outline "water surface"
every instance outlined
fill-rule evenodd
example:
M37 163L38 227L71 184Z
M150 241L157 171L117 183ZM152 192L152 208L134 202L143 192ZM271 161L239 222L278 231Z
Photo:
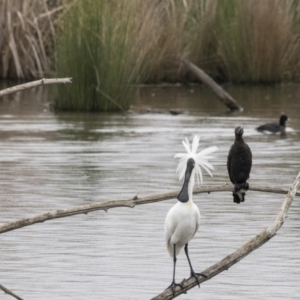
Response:
M175 173L176 165L173 154L184 151L181 140L199 133L201 137L200 148L217 145L214 178L205 175L204 184L220 184L229 181L226 168L227 153L234 139L234 128L239 125L244 127L244 136L253 153L253 166L249 183L289 188L300 169L300 85L289 85L268 87L230 86L224 87L245 107L243 112L232 114L204 87L147 87L140 90L135 100L132 112L124 114L55 114L49 108L49 90L38 89L17 94L0 99L0 206L0 224L52 210L103 201L156 194L180 189L181 185ZM172 276L172 261L165 248L163 230L165 215L176 199L130 208L111 209L106 213L102 211L55 220L6 233L0 236L0 283L25 299L39 300L44 299L149 299L162 291L170 284ZM285 223L274 238L225 272L180 297L182 299L262 299L266 300L299 299L300 263L300 211L299 198L295 198ZM201 212L201 223L198 233L189 245L191 259L196 271L200 272L225 257L273 223L284 199L284 195L268 194L248 191L245 204L237 205L233 203L231 193L199 194L194 199ZM254 130L258 125L278 119L283 111L291 118L286 136L263 135ZM183 252L178 256L176 277L178 281L189 276L189 269L185 256ZM175 116L168 113L169 109L177 109L184 113ZM0 291L0 300L12 298ZM149 109L157 113L135 113Z

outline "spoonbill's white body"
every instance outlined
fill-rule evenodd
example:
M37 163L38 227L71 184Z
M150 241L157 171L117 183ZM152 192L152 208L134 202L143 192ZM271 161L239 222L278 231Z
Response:
M183 288L180 284L175 284L175 272L177 256L183 247L190 267L191 274L196 280L200 288L198 276L206 276L199 273L194 273L188 253L188 244L198 230L200 223L200 212L198 207L194 203L192 199L195 177L202 182L202 177L201 166L212 176L211 170L215 169L207 160L213 157L207 156L215 151L219 148L215 147L207 148L200 152L196 153L199 143L199 139L197 135L193 138L192 148L187 140L182 142L187 152L183 154L176 154L175 157L181 159L178 165L177 171L179 174L179 179L185 179L181 190L177 197L178 201L169 211L166 217L164 230L165 232L165 239L168 251L171 257L173 257L173 280L169 288L172 288L174 295L176 286Z
M165 224L165 239L167 244L167 248L169 253L172 258L173 256L173 245L176 245L176 256L180 253L181 249L191 240L197 231L199 227L200 223L200 213L199 209L192 200L192 195L190 195L189 201L184 203L178 201L169 211L166 217Z

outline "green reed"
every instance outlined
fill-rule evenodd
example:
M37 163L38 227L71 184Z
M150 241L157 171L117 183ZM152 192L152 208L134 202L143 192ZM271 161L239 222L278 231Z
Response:
M125 110L129 107L133 89L130 85L137 81L137 73L134 65L133 32L135 27L130 13L131 7L129 2L113 0L114 1L108 1L78 0L65 15L58 48L57 69L58 76L69 76L73 77L73 83L66 91L65 87L59 89L60 92L55 102L55 108L62 110L91 111L100 111Z

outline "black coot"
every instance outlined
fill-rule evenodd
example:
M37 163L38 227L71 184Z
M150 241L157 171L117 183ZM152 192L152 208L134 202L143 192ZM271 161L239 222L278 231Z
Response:
M285 133L285 124L288 119L289 118L285 115L281 115L279 121L279 123L268 123L260 126L255 129L259 131L260 132L279 133Z
M231 181L234 185L233 200L235 203L239 203L245 201L245 193L249 187L247 180L250 174L252 163L252 154L250 149L248 145L244 142L243 137L243 128L239 126L235 128L235 141L230 150L228 155L227 164L228 173Z

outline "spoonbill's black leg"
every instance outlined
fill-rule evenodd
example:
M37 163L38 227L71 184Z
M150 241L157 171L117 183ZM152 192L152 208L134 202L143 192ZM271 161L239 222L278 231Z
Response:
M195 273L192 267L190 259L188 253L188 244L186 244L184 248L185 252L185 253L187 257L191 272L191 276L193 276L196 280L199 287L200 289L200 283L198 277L199 276L208 277L204 274L200 273Z
M176 246L174 243L173 252L173 263L174 261L173 270L173 280L171 284L167 289L172 288L173 294L174 296L175 294L175 290L178 285L182 290L183 288L184 287L180 284L175 283L175 277L176 261L177 261L176 254Z

